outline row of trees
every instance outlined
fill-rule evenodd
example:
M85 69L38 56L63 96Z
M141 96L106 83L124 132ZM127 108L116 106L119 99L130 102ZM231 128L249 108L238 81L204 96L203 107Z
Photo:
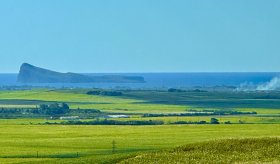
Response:
M170 88L166 91L171 92L209 92L207 91L198 89L190 90L185 90L173 88Z
M99 117L104 115L100 110L94 109L70 109L67 103L53 103L51 104L43 104L39 105L35 108L3 108L5 107L0 108L0 118L6 118L25 117L38 117L53 116L61 116L66 114L67 115L73 115L81 117L81 118L86 117L94 117L99 116Z
M97 119L99 120L85 121L70 121L58 123L51 123L47 122L44 124L54 124L73 125L160 125L164 124L164 121L156 120L133 120L127 121L111 120L103 119L105 120L101 120ZM171 123L172 124L220 124L219 120L216 118L212 118L211 117L210 122L202 121L196 121L198 122L190 121L179 121ZM231 124L228 120L225 124Z
M8 108L10 109L4 108L0 108L0 113L3 114L16 114L27 113L32 112L32 109L18 108Z
M216 118L212 118L211 117L210 122L202 121L179 121L171 123L172 124L220 124L219 120ZM228 122L225 122L225 124L230 124L229 120Z
M208 110L198 111L190 110L191 113L173 113L165 114L161 113L157 114L149 113L145 114L144 113L142 117L162 117L179 116L206 116L223 115L242 115L253 114L257 114L257 112L248 112L234 111L228 110L230 111L224 110Z
M51 104L42 104L38 106L40 107L34 108L0 108L0 114L5 114L4 117L11 117L17 115L17 116L20 115L25 116L37 114L40 115L52 115L50 116L57 115L62 115L70 112L70 110L69 106L65 103L55 103ZM100 112L95 110L91 112ZM90 112L87 110L85 111L82 112ZM83 110L76 110L78 111L76 112L81 111Z
M97 95L112 96L121 96L124 94L122 92L116 91L108 91L98 90L94 90L92 91L88 91L87 94L90 95Z
M58 123L51 123L47 122L44 124L55 124L72 125L161 125L165 123L163 121L155 120L149 120L145 121L139 120L121 121L117 120L111 120L103 119L105 120L101 120L85 121L70 121Z

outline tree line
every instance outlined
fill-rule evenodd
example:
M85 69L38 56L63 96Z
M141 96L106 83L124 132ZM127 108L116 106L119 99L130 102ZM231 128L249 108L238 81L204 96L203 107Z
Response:
M38 106L40 107L34 108L0 108L0 113L9 114L35 114L52 115L60 115L65 114L70 112L70 108L69 108L68 104L64 103L54 103L52 104L42 104Z
M138 120L123 121L115 120L111 120L103 119L105 120L101 120L85 121L69 121L58 123L51 123L47 122L44 124L55 124L72 125L161 125L165 123L163 121L155 120L142 121Z
M112 91L98 90L94 90L92 91L88 91L87 94L90 95L96 95L111 96L121 96L124 94L122 92L116 91Z
M163 117L178 116L205 116L222 115L244 115L253 114L257 114L257 112L248 112L234 111L228 110L230 111L224 110L204 110L200 112L201 111L196 111L192 110L191 113L174 113L164 114L162 113L158 114L146 113L148 114L143 114L142 117Z

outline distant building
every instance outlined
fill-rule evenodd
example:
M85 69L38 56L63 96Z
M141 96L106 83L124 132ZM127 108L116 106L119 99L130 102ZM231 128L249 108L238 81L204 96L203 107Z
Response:
M127 115L108 115L107 118L131 118Z
M61 120L79 120L79 116L65 116L63 117L58 118Z

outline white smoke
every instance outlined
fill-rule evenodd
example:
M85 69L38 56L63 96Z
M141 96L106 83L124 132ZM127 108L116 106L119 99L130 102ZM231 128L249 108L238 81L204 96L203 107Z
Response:
M249 82L247 82L240 84L240 86L234 90L237 91L269 91L280 90L280 77L274 77L274 78L267 82L260 84L256 84Z
M280 90L280 79L279 77L275 77L270 81L268 82L257 86L256 90L264 91L273 90Z
M255 91L256 89L256 85L252 84L254 83L248 82L244 82L243 84L242 82L238 88L236 88L236 91Z

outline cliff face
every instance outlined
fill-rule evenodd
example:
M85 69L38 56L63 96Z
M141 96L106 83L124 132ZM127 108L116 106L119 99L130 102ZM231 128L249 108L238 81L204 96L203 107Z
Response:
M104 83L141 83L145 82L143 77L133 76L97 76L89 76L80 74L72 73L62 73L49 70L41 68L31 65L27 63L25 63L21 65L17 81L23 83L91 83L95 82Z

